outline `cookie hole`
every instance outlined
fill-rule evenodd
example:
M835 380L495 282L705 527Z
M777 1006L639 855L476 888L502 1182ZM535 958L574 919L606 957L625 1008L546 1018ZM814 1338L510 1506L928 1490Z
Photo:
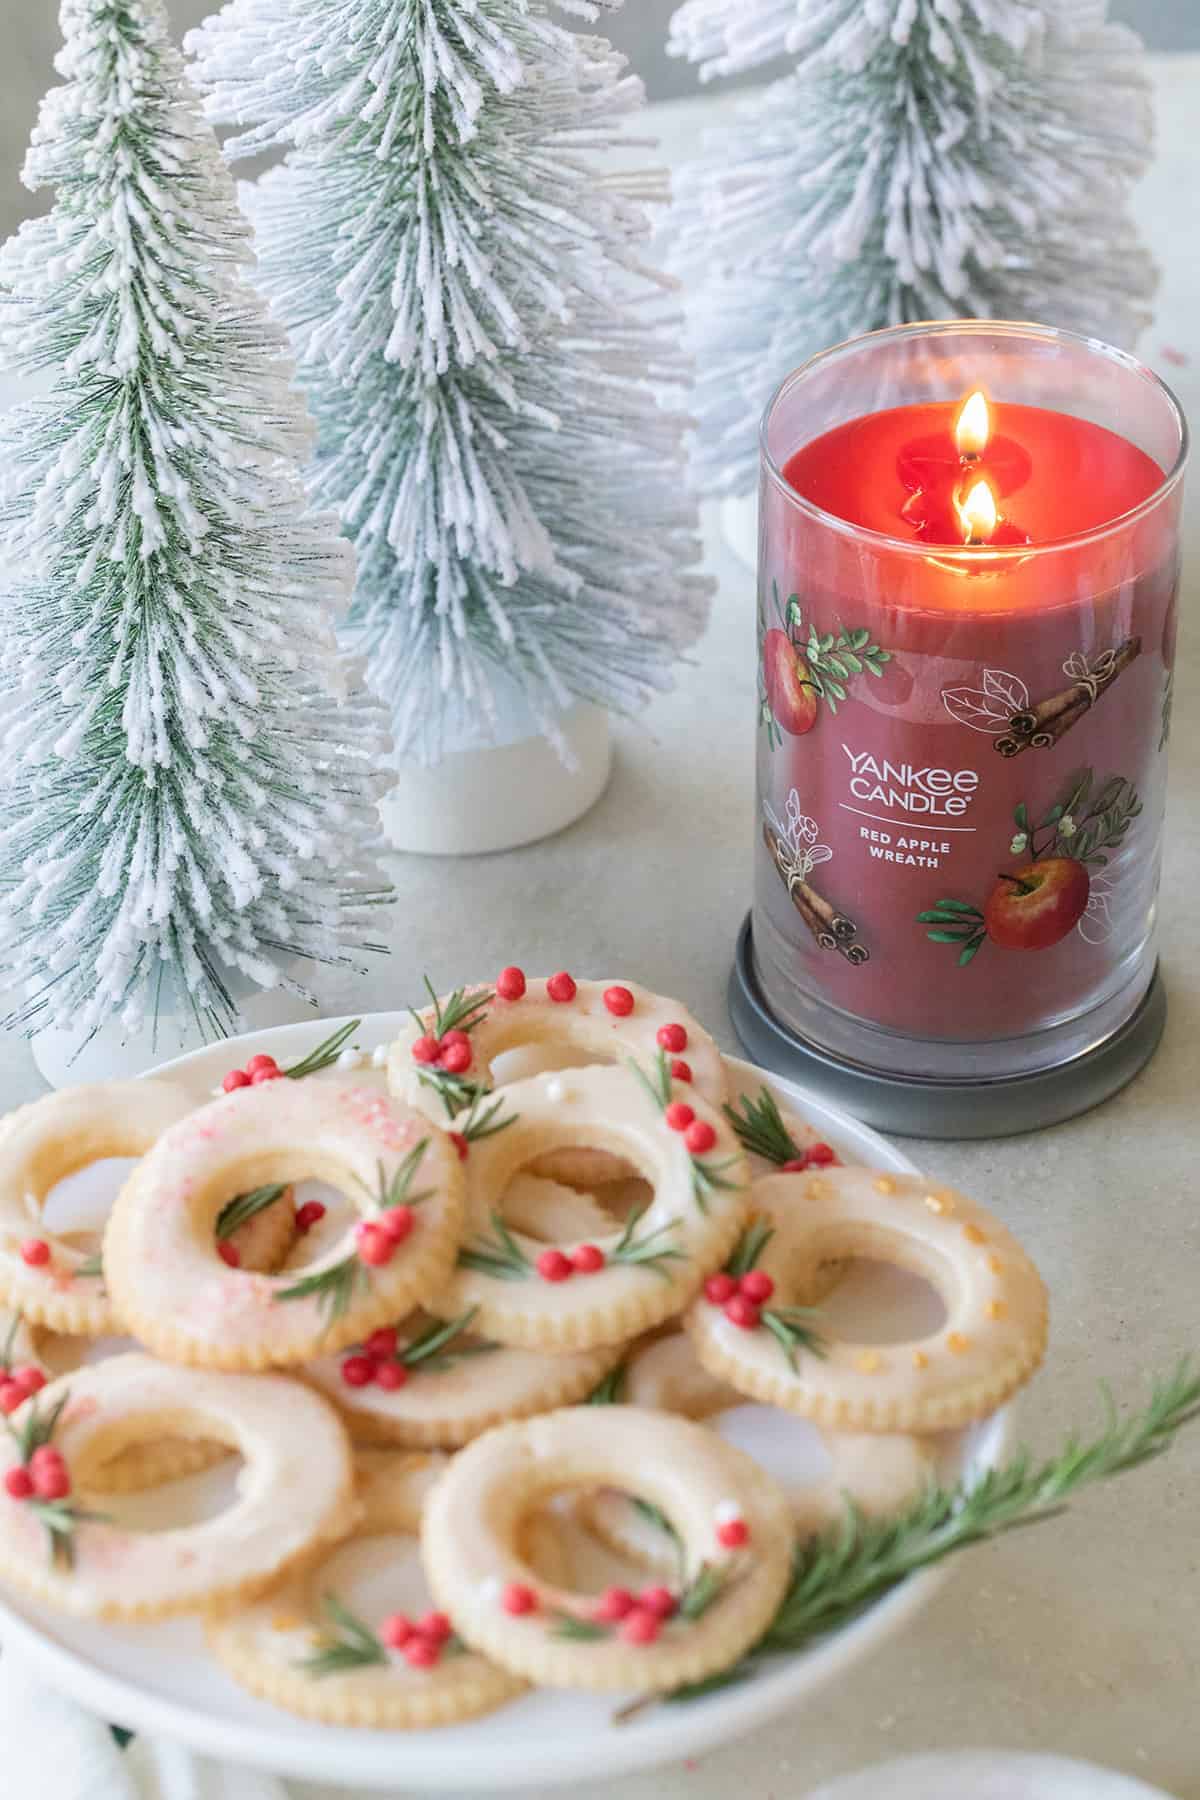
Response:
M947 1308L941 1295L928 1280L892 1264L865 1258L850 1259L832 1291L821 1300L818 1330L823 1329L845 1341L876 1345L918 1341L944 1330L948 1320Z
M542 1501L536 1514L522 1523L521 1546L525 1563L540 1580L583 1597L598 1597L611 1587L622 1586L636 1590L654 1580L654 1569L621 1551L616 1543L607 1541L590 1521L599 1505L628 1507L636 1504L635 1498L610 1488L575 1489ZM663 1537L663 1574L670 1575L674 1559L672 1538Z
M104 1158L85 1165L58 1181L46 1193L37 1220L43 1230L65 1242L86 1256L99 1250L104 1227L112 1207L129 1174L137 1165L137 1158Z
M85 1483L80 1486L88 1496L88 1504L120 1529L150 1535L190 1528L218 1519L237 1503L244 1462L241 1456L231 1453L210 1469L130 1493L89 1491Z
M110 1336L92 1338L34 1328L34 1338L37 1357L51 1379L68 1374L81 1367L101 1362L116 1355L126 1354L134 1347L132 1340L126 1337Z
M495 1086L506 1084L542 1073L593 1066L614 1066L618 1060L617 1055L591 1051L568 1042L517 1045L500 1053L490 1060Z

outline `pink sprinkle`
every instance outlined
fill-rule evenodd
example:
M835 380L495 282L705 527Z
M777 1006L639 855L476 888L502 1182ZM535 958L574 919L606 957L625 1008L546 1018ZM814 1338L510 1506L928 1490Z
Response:
M1171 365L1180 367L1188 366L1190 359L1187 353L1172 346L1163 345L1162 350L1163 359Z

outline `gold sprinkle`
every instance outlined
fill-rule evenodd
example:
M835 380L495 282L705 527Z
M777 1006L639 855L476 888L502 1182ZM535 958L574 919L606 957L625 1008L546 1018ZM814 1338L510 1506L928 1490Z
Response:
M1003 1319L1007 1313L1007 1306L1004 1301L993 1299L987 1303L985 1310L988 1317L993 1320Z
M913 1367L918 1370L922 1370L928 1368L928 1358L925 1353L918 1349L913 1351L912 1356Z
M829 1184L821 1178L809 1178L806 1191L807 1197L814 1200L827 1198L829 1194Z
M857 1367L863 1374L872 1374L878 1372L882 1366L882 1358L876 1351L862 1353L857 1359Z
M1003 1261L998 1255L991 1255L988 1259L988 1267L991 1272L995 1274L999 1274L1003 1272L1005 1266Z
M924 1203L929 1210L938 1215L950 1215L956 1210L956 1202L954 1196L947 1191L940 1194L926 1194Z
M963 1226L963 1235L970 1242L974 1244L982 1244L987 1241L985 1232L974 1223L968 1223Z
M959 1332L951 1332L947 1335L946 1342L947 1348L954 1354L962 1354L970 1348L970 1339Z
M894 1195L897 1190L897 1184L894 1178L883 1174L874 1181L874 1190L882 1195Z
M295 1613L280 1612L272 1616L270 1623L272 1630L278 1632L289 1632L301 1629L305 1623L303 1617Z

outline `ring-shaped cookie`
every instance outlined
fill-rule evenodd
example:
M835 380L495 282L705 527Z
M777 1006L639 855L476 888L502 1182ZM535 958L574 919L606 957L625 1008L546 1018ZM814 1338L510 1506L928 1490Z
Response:
M13 1437L0 1439L0 1575L54 1607L79 1617L143 1621L242 1600L262 1591L322 1542L335 1540L354 1525L355 1511L349 1443L335 1411L304 1385L276 1376L241 1377L180 1368L134 1352L85 1367L53 1383L12 1417L18 1435L29 1424L33 1408L43 1422L66 1400L50 1441L78 1488L85 1488L87 1468L108 1464L130 1446L160 1434L222 1442L241 1453L246 1464L233 1505L212 1520L171 1530L141 1533L84 1514L69 1533L71 1556L51 1559L45 1509L35 1498L14 1498L5 1479L26 1460Z
M620 1346L556 1355L499 1346L472 1332L469 1315L449 1340L441 1341L454 1327L418 1314L399 1326L394 1345L373 1356L368 1346L317 1359L303 1371L343 1412L356 1443L376 1443L421 1448L458 1448L498 1423L571 1405L590 1394L623 1356ZM612 1228L612 1221L590 1197L541 1178L521 1174L511 1183L502 1200L507 1224L542 1241L556 1235L581 1237ZM692 1366L699 1367L689 1340L685 1340Z
M527 1684L474 1652L434 1642L430 1667L406 1661L403 1646L386 1643L387 1621L361 1619L328 1593L327 1557L249 1608L208 1622L206 1634L210 1650L238 1683L262 1699L308 1719L337 1726L385 1729L423 1729L450 1725L491 1711L524 1693ZM360 1451L355 1458L357 1492L362 1511L353 1537L419 1534L423 1503L444 1459L377 1451ZM348 1647L358 1666L331 1669L319 1660L337 1643ZM338 1612L328 1609L331 1596Z
M164 1135L134 1171L115 1204L105 1237L104 1270L115 1312L138 1341L169 1360L225 1369L258 1369L296 1364L360 1339L372 1329L406 1314L431 1291L443 1286L453 1266L462 1226L462 1177L456 1149L422 1117L376 1089L333 1083L277 1082L234 1093L199 1110ZM342 1189L362 1214L358 1227L338 1235L312 1263L270 1275L228 1267L218 1256L213 1234L216 1217L232 1196L275 1182L295 1182L311 1176ZM387 1235L403 1225L402 1239Z
M673 1100L688 1092L677 1084L663 1092L628 1068L591 1066L528 1078L503 1089L505 1127L472 1144L466 1163L467 1221L458 1269L449 1285L425 1304L440 1317L452 1320L475 1308L474 1328L489 1339L518 1348L563 1352L619 1344L680 1311L737 1240L745 1215L747 1169L736 1138L720 1114L692 1095L685 1110L705 1132L703 1153L688 1149L689 1133L670 1124ZM502 1198L512 1178L542 1152L561 1147L602 1148L630 1161L655 1191L647 1211L585 1245L568 1243L549 1248L507 1228L501 1215Z
M775 1469L771 1472L792 1501L797 1536L803 1541L844 1520L848 1504L872 1520L896 1516L936 1479L936 1462L930 1442L909 1434L854 1434L820 1432L829 1458L829 1470L818 1478L792 1479ZM678 1564L678 1543L652 1514L618 1490L603 1490L583 1498L579 1515L589 1530L612 1549L651 1571L669 1576ZM720 1429L719 1420L709 1417L710 1429ZM735 1395L734 1405L745 1404Z
M619 1062L632 1059L648 1066L662 1051L670 1062L685 1061L695 1091L709 1105L720 1107L726 1087L724 1061L709 1033L677 1002L633 984L558 978L528 980L519 999L508 999L486 987L465 989L466 1000L479 1002L473 1020L468 1020L471 1062L463 1077L490 1089L495 1085L493 1064L505 1051L543 1046L560 1058L567 1052L577 1053L580 1061ZM427 1007L402 1031L389 1052L388 1075L392 1091L442 1125L449 1124L448 1090L438 1066L417 1060L413 1050L436 1032L437 1012ZM533 1172L587 1187L623 1172L620 1161L592 1147L569 1150L561 1147L537 1160ZM665 1052L659 1033L679 1049ZM612 1009L612 997L620 995L618 1012ZM444 1015L447 1001L437 1003Z
M757 1325L736 1322L724 1306L702 1295L688 1312L685 1323L705 1367L754 1400L788 1409L836 1431L931 1433L958 1427L992 1412L1031 1376L1044 1355L1048 1325L1046 1290L1035 1267L1009 1230L980 1204L922 1177L839 1167L816 1174L776 1175L755 1183L750 1198L758 1232L770 1232L754 1266L775 1286ZM812 1314L796 1321L790 1349L772 1323L787 1325L792 1279L804 1284L814 1267L833 1258L863 1257L893 1264L927 1280L942 1298L947 1320L935 1334L909 1342L869 1344L847 1340Z
M422 1527L422 1557L433 1594L465 1641L516 1674L542 1685L593 1690L669 1691L727 1668L761 1635L777 1610L790 1576L793 1538L789 1502L777 1484L748 1458L700 1425L641 1409L584 1407L497 1427L459 1453L431 1492ZM522 1521L557 1492L634 1481L640 1498L664 1512L681 1542L678 1582L663 1604L618 1606L548 1584L522 1558L519 1537Z
M59 1090L17 1110L0 1127L0 1301L18 1308L29 1322L92 1337L114 1330L113 1314L101 1275L81 1272L95 1265L87 1252L43 1228L40 1215L47 1195L61 1181L91 1163L110 1158L142 1157L162 1134L194 1111L194 1100L181 1088L163 1079L92 1084Z

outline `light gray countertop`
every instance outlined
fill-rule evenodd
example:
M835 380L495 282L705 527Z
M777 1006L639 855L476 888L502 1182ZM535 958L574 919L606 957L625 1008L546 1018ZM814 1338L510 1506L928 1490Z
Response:
M1200 1735L1195 1718L1200 1645L1200 1429L1167 1459L1083 1500L1069 1518L969 1554L954 1579L908 1631L792 1717L727 1750L640 1778L572 1789L577 1800L785 1800L844 1770L909 1751L977 1744L1053 1750L1122 1768L1187 1800L1200 1800ZM513 963L629 976L683 998L733 1048L724 997L734 938L749 900L755 702L752 579L722 548L710 519L711 566L721 581L713 626L692 667L643 727L619 726L616 776L600 806L573 830L530 850L462 863L395 859L402 906L392 960L368 984L327 992L329 1013L407 1004L427 969L439 988ZM1053 1342L1048 1364L1023 1405L1024 1427L1040 1449L1098 1418L1097 1381L1135 1400L1148 1377L1200 1345L1200 1185L1197 1180L1197 1091L1200 1086L1200 705L1200 633L1184 608L1163 906L1163 954L1172 1010L1165 1044L1149 1071L1105 1109L1048 1133L989 1144L915 1146L926 1167L996 1207L1030 1246L1053 1292ZM1200 56L1159 59L1161 156L1140 197L1140 216L1166 271L1157 325L1142 348L1200 419L1200 235L1195 232ZM25 1044L0 1042L0 1102L12 1106L42 1090ZM716 104L659 108L654 121L679 156ZM1200 471L1193 469L1187 521L1187 595L1200 592Z

